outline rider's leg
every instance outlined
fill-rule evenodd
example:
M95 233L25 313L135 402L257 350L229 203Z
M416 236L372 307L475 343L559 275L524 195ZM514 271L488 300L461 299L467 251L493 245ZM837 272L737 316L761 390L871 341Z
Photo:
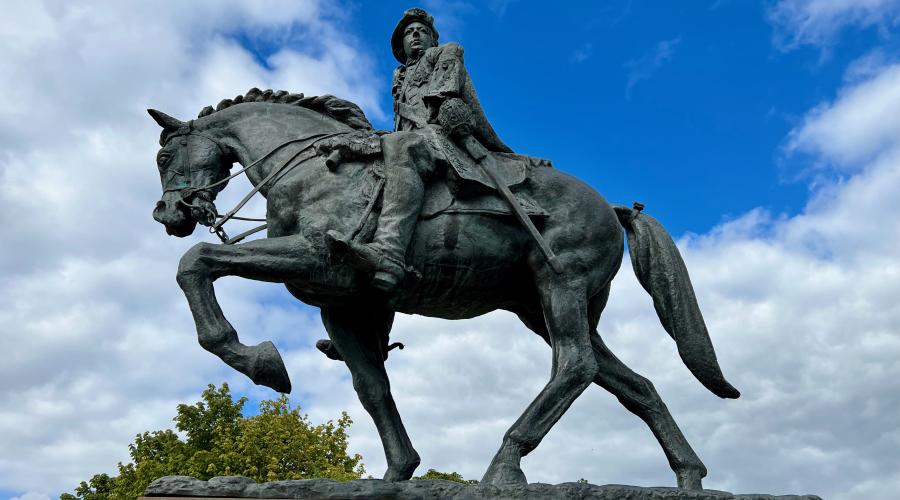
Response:
M421 137L414 133L402 132L387 135L382 140L386 175L382 209L377 230L370 245L382 254L390 262L399 266L388 265L377 269L373 282L376 287L393 288L402 278L405 265L405 254L421 209L424 197L423 167L428 168L431 163L431 156Z
M382 203L382 208L377 229L371 243L365 244L348 243L359 258L375 268L373 286L386 291L393 289L403 277L405 270L405 254L424 200L424 178L431 174L434 162L430 151L421 135L414 132L396 132L382 137L382 147L385 165L385 184Z

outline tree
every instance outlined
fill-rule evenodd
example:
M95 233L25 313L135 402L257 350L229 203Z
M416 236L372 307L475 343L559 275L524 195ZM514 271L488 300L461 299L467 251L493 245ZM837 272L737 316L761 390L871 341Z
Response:
M242 413L246 398L233 400L227 383L218 388L210 384L203 393L201 401L193 405L182 404L177 406L176 427L187 439L171 430L147 432L137 435L133 444L129 445L131 463L118 465L119 476L113 477L103 474L94 475L88 482L82 481L73 494L61 494L61 500L77 500L135 499L141 495L152 480L168 475L188 475L204 480L221 475L243 475L259 482L292 479L327 478L339 480L357 479L366 473L359 454L350 455L347 451L347 430L352 422L346 412L335 422L313 425L298 407L291 407L288 397L283 394L279 399L262 401L257 416L244 417Z
M421 476L414 477L413 479L420 480L447 480L471 485L478 484L479 480L470 480L464 479L462 475L456 472L452 472L448 473L436 471L435 469L429 469L426 473Z

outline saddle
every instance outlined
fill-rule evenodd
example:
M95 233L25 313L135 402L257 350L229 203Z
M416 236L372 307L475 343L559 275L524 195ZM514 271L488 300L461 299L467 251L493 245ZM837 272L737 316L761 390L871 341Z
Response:
M452 171L448 171L448 175L436 180L428 185L426 192L420 219L430 219L442 214L481 214L503 216L513 216L512 209L507 201L502 198L494 189L476 188L469 182L455 178ZM510 185L511 190L527 214L532 218L548 216L548 212L524 190L518 189L529 177L523 160L515 159L506 162L521 172L522 181ZM508 155L505 153L496 153L495 156Z
M477 214L501 216L513 216L512 208L493 188L489 188L482 183L470 181L460 176L455 169L447 167L446 174L437 177L427 184L420 220L433 218L443 214ZM362 189L361 197L368 201L372 210L383 186L384 166L381 155L381 144L380 137L389 132L381 131L358 131L328 139L316 145L319 153L327 156L326 165L334 171L341 162L361 161L371 165L371 178ZM504 180L528 215L533 218L548 217L548 212L521 187L528 181L532 170L540 168L553 168L549 160L513 153L491 152L500 178Z

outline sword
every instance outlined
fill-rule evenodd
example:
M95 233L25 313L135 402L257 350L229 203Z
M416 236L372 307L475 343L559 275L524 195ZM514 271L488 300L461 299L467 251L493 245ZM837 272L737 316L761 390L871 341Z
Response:
M458 138L460 144L492 181L497 189L510 206L517 219L526 229L536 243L547 260L551 268L558 274L562 274L563 270L556 256L532 222L530 218L504 181L500 178L495 169L485 163L493 163L493 159L489 154L487 149L474 137L470 134L465 134Z

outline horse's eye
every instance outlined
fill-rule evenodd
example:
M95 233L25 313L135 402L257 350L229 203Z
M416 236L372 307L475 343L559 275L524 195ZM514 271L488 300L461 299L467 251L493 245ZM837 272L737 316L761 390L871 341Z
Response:
M166 152L167 153L160 153L157 158L158 164L161 167L165 165L171 157L171 154Z

